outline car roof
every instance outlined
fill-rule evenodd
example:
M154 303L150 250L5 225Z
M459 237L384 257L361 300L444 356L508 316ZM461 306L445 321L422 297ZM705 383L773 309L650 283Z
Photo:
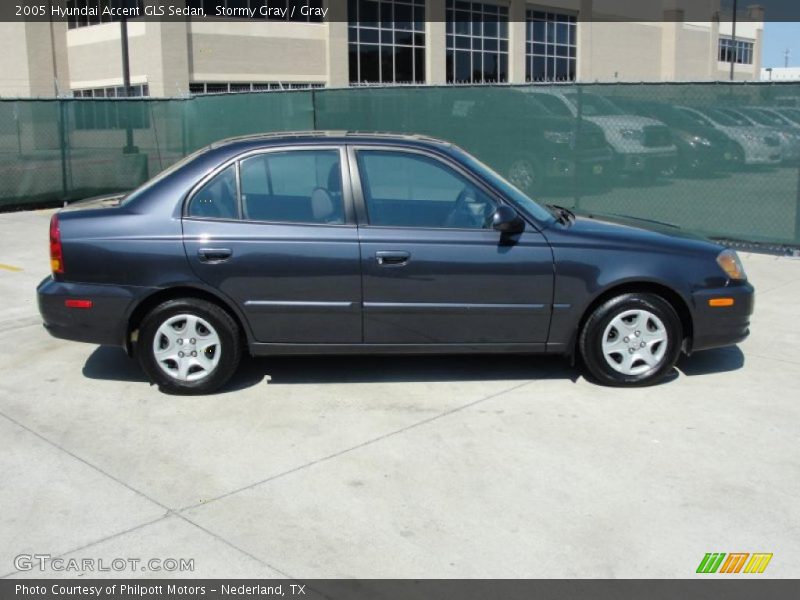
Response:
M253 134L228 138L212 143L208 149L215 150L232 146L245 147L279 146L287 144L312 143L385 144L385 143L443 149L449 149L453 147L451 143L428 136L416 134L401 133L324 130L317 131L277 132Z

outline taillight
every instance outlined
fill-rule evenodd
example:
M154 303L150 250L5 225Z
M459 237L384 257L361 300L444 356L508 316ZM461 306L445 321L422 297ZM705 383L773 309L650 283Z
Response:
M64 274L64 268L63 253L61 241L58 216L55 214L51 218L49 235L50 241L50 258L51 268L54 274Z

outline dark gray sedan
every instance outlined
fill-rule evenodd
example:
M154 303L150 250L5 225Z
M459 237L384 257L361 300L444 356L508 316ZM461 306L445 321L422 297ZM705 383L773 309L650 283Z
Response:
M224 140L189 156L127 196L79 203L53 215L50 231L52 274L38 286L39 307L46 327L55 337L122 347L137 358L148 377L165 391L188 394L211 392L225 383L236 369L244 350L254 355L373 353L542 353L580 357L594 380L608 385L643 385L655 382L671 371L680 353L736 343L747 336L754 294L735 253L707 240L681 235L678 229L640 222L611 222L536 203L482 163L451 144L418 136L314 132L264 135Z

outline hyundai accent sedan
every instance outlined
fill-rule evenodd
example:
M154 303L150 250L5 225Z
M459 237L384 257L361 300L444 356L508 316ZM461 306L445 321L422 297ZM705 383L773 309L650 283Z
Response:
M540 205L475 158L449 143L420 136L329 132L257 135L220 141L189 156L127 196L78 203L53 215L50 228L51 275L38 286L39 307L47 331L59 338L122 347L137 358L148 378L167 393L196 394L215 391L233 375L245 351L255 356L375 353L547 353L581 360L593 380L606 385L642 385L656 383L672 370L680 354L735 343L747 337L754 292L735 252L665 225L576 215L563 208Z

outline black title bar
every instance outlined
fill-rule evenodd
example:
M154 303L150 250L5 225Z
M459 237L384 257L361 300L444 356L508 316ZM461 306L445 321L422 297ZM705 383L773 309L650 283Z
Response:
M85 579L35 580L0 580L0 597L4 600L157 600L219 600L232 598L310 600L607 600L709 600L713 599L738 600L783 600L800 596L800 580L769 580L754 576L723 579L711 574L707 579L687 580L357 580L92 580Z
M348 0L238 0L234 2L222 0L3 0L0 4L0 22L95 20L106 22L125 18L152 21L167 21L191 19L204 20L231 18L244 20L324 23L348 21ZM574 0L576 20L587 22L623 22L627 21L650 22L670 21L699 22L729 22L733 20L734 0L677 0L673 3L666 3L662 0L592 0L588 3ZM800 21L800 2L796 0L737 0L736 20L740 22L781 21ZM424 15L427 21L466 19L470 12L458 10L470 3L457 0L438 0L443 6L434 14ZM527 3L521 1L522 11L508 10L508 20L523 20ZM506 7L518 0L485 0L485 3ZM425 6L427 0L395 0L396 3ZM377 5L377 0L349 0L355 2ZM452 8L448 18L444 6ZM391 20L391 17L377 16L378 19Z

